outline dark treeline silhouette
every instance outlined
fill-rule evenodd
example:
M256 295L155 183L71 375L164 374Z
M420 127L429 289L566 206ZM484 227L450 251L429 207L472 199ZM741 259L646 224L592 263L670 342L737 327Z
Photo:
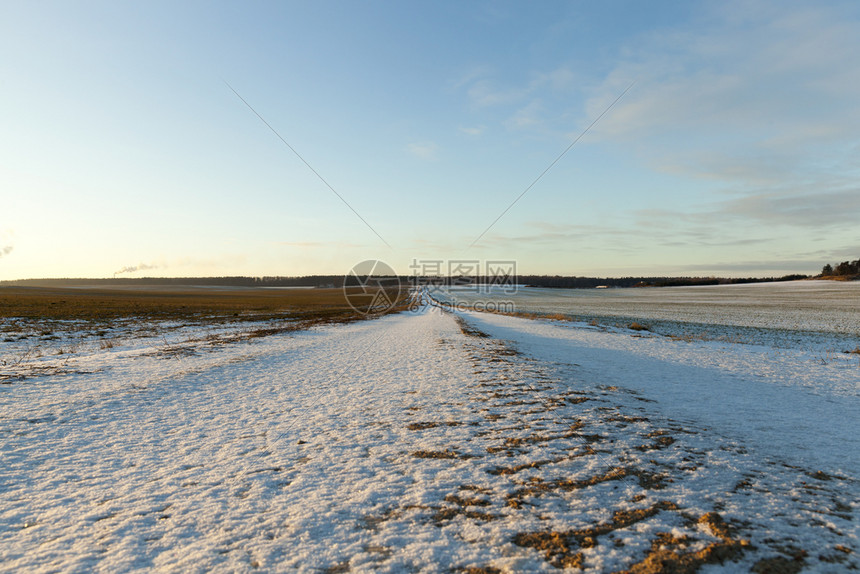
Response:
M789 281L810 278L806 275L795 274L776 278L657 277L640 277L604 278L550 275L527 275L504 277L481 276L477 277L431 277L399 276L402 285L480 285L493 284L502 287L513 284L547 288L567 288L590 289L601 287L626 288L635 287L658 287L735 284L763 282ZM89 278L35 279L0 281L0 285L12 286L53 287L75 286L80 287L107 288L119 286L154 286L247 287L343 287L345 277L341 275L312 275L295 277L281 276L248 277L238 276L208 277L184 277L166 278L158 277L93 279ZM853 269L857 269L858 261L841 264L836 269L842 269L846 265L854 265ZM355 277L351 276L348 286L356 285Z
M860 276L860 259L852 261L844 261L838 264L834 267L830 264L825 264L820 275L822 276L834 277L832 276L843 277Z
M556 276L521 276L517 278L520 284L537 287L562 288L595 288L600 286L625 288L630 287L657 287L680 286L713 285L755 283L768 282L791 281L809 278L809 275L793 274L780 277L762 278L756 278L678 277L635 277L613 278L574 277Z
M153 277L131 278L102 278L98 279L84 278L40 279L30 279L10 281L0 281L0 285L41 286L47 287L80 286L100 287L119 286L215 286L242 287L341 287L344 280L343 275L312 275L295 277L275 276L253 277L235 276L213 277L177 277L173 278Z

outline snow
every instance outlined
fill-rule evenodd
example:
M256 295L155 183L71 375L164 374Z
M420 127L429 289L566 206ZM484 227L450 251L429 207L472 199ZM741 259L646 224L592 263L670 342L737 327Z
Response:
M232 328L150 326L162 336L138 337L132 327L118 331L116 347L102 348L93 339L78 340L70 352L29 357L14 367L24 378L7 378L0 388L0 571L319 571L446 572L459 568L490 566L506 571L553 572L561 556L528 545L525 534L567 532L571 552L587 570L614 571L644 560L659 532L685 537L686 553L724 540L700 518L715 511L737 531L731 539L749 541L734 561L706 568L733 572L774 556L795 556L811 571L837 571L857 564L857 384L860 367L841 357L822 365L811 352L709 342L683 342L620 330L485 314L452 314L424 305L418 312L245 340ZM572 532L597 528L593 545L577 542ZM20 343L2 343L4 358L24 353Z
M669 336L761 344L774 347L812 349L827 352L842 352L860 346L860 282L805 280L787 282L655 288L617 289L554 289L529 287L481 289L475 287L435 291L434 298L470 304L509 301L521 312L563 314L583 322L595 321L604 325L628 325L634 321L648 325L653 332Z
M817 352L718 342L688 342L616 329L602 329L554 321L534 321L492 314L471 314L470 319L478 328L498 338L511 340L526 354L552 363L567 364L573 360L583 365L579 370L584 378L637 391L659 402L667 415L685 418L711 430L757 446L761 450L799 464L860 476L860 434L856 433L860 404L860 365L856 356L835 353L827 361Z

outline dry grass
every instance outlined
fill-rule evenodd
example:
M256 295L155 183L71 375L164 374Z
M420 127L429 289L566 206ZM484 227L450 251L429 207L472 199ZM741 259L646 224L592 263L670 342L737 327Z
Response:
M482 312L501 315L528 319L533 320L539 319L561 321L571 321L570 317L561 313L542 313L519 311L506 311L485 309L480 312Z
M348 304L341 289L301 289L289 290L267 289L230 289L152 286L137 288L72 288L0 287L0 319L14 318L27 320L58 321L75 320L97 322L128 318L155 320L207 320L256 321L276 319L343 319L357 314ZM401 292L398 301L402 302L406 294Z
M467 459L476 458L474 455L464 454L452 449L446 449L442 451L418 450L411 453L413 457L424 459Z
M344 323L375 317L356 312L349 304L342 289L243 289L170 286L146 286L126 288L21 287L0 287L0 340L18 346L0 349L5 355L0 357L0 385L34 376L66 374L79 371L62 367L43 367L32 361L46 355L63 357L75 355L87 341L105 352L122 344L125 337L138 336L153 337L177 326L230 326L228 333L214 333L165 345L153 351L153 356L165 358L195 355L202 348L241 342L304 329L321 324ZM396 299L397 303L388 313L405 310L407 292L402 291ZM396 300L392 292L388 298Z
M749 541L737 539L735 529L723 521L722 517L713 511L699 518L698 523L708 528L716 540L697 552L688 548L693 541L687 536L677 537L665 532L657 533L644 560L632 565L626 572L645 574L692 574L707 564L721 564L728 560L736 560L749 546ZM585 556L580 550L596 546L599 538L620 529L629 527L661 512L676 512L680 510L673 502L661 501L647 508L641 508L628 511L614 511L611 521L579 529L563 531L523 532L516 535L513 541L516 545L532 548L543 553L546 561L558 568L584 568Z

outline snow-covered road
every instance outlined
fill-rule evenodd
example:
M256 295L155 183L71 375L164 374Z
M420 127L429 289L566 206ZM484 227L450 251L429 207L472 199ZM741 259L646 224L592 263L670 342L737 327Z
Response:
M850 465L819 467L796 464L791 452L744 442L742 428L707 430L712 424L674 398L686 364L714 352L728 355L716 368L735 381L759 375L743 366L748 350L731 353L701 344L690 358L691 343L662 341L666 345L686 346L676 362L664 348L658 367L654 343L623 333L602 333L502 316L458 316L427 307L417 312L221 345L199 338L173 352L140 341L41 361L63 363L63 374L35 375L0 386L0 571L276 571L343 572L555 571L564 566L603 571L654 568L661 563L689 569L726 560L726 569L803 564L812 571L838 571L857 564L857 484ZM670 387L649 379L664 368L671 370Z

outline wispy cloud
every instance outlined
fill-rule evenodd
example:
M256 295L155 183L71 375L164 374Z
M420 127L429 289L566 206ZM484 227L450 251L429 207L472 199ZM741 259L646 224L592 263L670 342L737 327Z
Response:
M641 239L632 236L625 230L617 226L577 224L559 224L538 221L528 224L525 233L514 234L488 234L482 241L488 249L501 248L508 250L537 248L554 251L569 251L581 249L588 245L590 249L596 247L602 251L626 252L634 249L641 243Z
M807 274L821 267L821 261L814 259L788 259L784 260L767 260L736 262L718 262L702 264L691 264L677 267L678 272L699 274L738 273L746 273L750 275L755 275L799 273Z
M13 251L14 246L12 245L8 245L1 248L0 249L0 257L7 255Z
M516 111L505 123L508 128L517 129L525 129L537 127L543 124L544 106L540 99L534 99L527 104Z
M463 72L457 77L450 82L450 88L455 91L465 89L476 82L482 79L492 75L492 69L486 66L478 65L470 68Z
M480 107L494 106L514 103L520 101L529 94L529 90L528 86L522 87L512 87L506 88L498 86L493 80L486 78L482 78L474 81L467 90L468 96L473 105Z
M423 160L436 160L438 147L434 142L414 142L407 145L407 150L414 156Z
M807 227L820 228L840 226L856 226L858 213L860 213L860 188L847 190L831 191L791 195L784 195L777 191L757 193L722 203L720 212L725 215L745 218L768 224L782 224L797 227Z
M587 115L601 109L630 78L637 78L637 88L595 129L593 134L626 146L634 145L656 165L684 166L688 174L735 180L740 165L749 178L772 178L810 168L810 158L827 157L832 147L854 143L860 127L860 67L854 64L860 48L860 23L842 14L835 4L787 10L782 2L732 2L713 5L708 24L698 33L664 31L632 40L629 55L610 72L587 103Z
M632 212L634 230L648 235L650 244L677 250L687 246L732 248L740 262L707 268L741 271L759 269L765 252L778 254L780 241L793 243L793 248L820 237L842 242L858 236L852 230L860 210L860 188L857 184L860 152L860 68L855 61L860 49L860 26L855 15L842 14L838 4L786 8L783 3L757 1L712 4L704 27L696 33L665 31L632 39L628 55L608 74L586 103L586 117L599 111L631 77L637 80L636 88L593 131L592 136L634 152L653 169L676 176L709 181L708 190L676 205ZM823 259L798 259L779 263L795 268L817 268ZM704 189L693 180L691 188Z
M473 70L456 83L455 87L464 89L471 103L476 106L483 107L505 105L521 105L539 93L544 97L562 94L568 94L578 91L580 87L577 75L568 66L561 66L550 70L534 70L527 75L523 81L517 82L503 82L498 79L499 74L488 68L478 68Z
M467 135L475 137L482 135L486 128L485 126L481 125L480 126L468 127L460 127L459 131Z
M792 228L824 229L851 226L855 226L860 208L860 189L856 188L821 192L817 191L791 192L778 188L757 190L733 198L702 205L691 210L649 209L635 211L637 226L650 230L667 229L677 234L687 227L700 236L725 234L726 225L734 222L747 225L765 224L772 228L780 225Z
M547 126L551 123L547 117L553 117L552 130L558 130L558 118L567 116L570 111L571 96L581 94L582 80L567 65L548 70L533 70L520 80L502 79L503 75L486 68L476 69L457 84L457 88L463 90L471 105L479 109L492 108L501 113L500 124L511 130L532 130L547 131ZM462 128L465 133L470 133Z
M130 273L155 269L160 267L157 265L151 265L142 263L134 266L127 266L122 268L114 273L114 276L121 274Z

